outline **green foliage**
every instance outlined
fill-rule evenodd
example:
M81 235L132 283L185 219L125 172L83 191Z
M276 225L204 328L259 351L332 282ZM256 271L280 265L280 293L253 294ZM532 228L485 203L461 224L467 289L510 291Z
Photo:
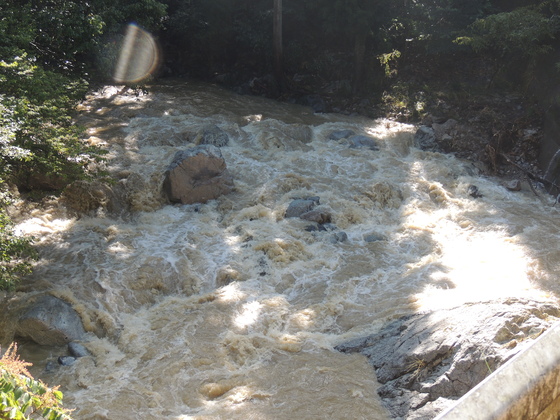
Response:
M393 65L401 56L401 52L397 50L394 50L389 53L381 54L378 57L379 60L384 69L386 77L391 77L396 75L396 70Z
M31 270L30 260L36 258L36 253L31 244L33 239L17 236L14 232L13 225L8 215L2 210L0 210L0 290L13 290L22 275L28 274Z
M84 58L97 44L103 29L103 23L90 2L82 2L67 0L24 0L10 3L0 7L3 17L0 21L0 58L6 60L27 53L29 57L34 57L38 64L46 68L53 69L64 73L80 71L84 69Z
M50 420L71 420L68 410L64 409L62 405L63 394L56 388L51 389L40 381L34 379L27 370L29 363L20 360L16 353L17 347L13 343L8 350L0 360L0 419L23 419L40 418Z
M522 7L509 12L498 13L479 19L472 24L470 35L457 38L456 43L470 45L475 51L492 55L502 58L514 56L531 59L550 51L552 47L549 43L554 37L559 28L558 20L545 15L537 7Z
M75 104L85 91L87 84L82 80L68 77L56 72L46 70L38 64L36 60L24 53L15 57L9 62L0 60L0 108L3 112L0 118L0 173L5 179L25 188L31 188L28 180L35 176L55 176L61 179L56 183L60 188L66 183L84 176L84 166L92 159L100 159L100 152L85 146L80 139L82 130L73 124L71 118Z

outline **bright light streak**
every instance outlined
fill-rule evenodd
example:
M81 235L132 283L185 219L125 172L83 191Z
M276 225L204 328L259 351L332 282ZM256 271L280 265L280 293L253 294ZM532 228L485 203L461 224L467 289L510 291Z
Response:
M159 49L153 37L148 33L134 24L129 24L120 52L114 75L114 80L118 83L136 83L143 80L152 74L157 68L159 61Z

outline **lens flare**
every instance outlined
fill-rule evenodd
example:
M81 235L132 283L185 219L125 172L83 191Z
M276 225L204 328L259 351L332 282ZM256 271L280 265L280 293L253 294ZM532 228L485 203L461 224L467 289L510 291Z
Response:
M114 80L118 83L136 83L141 81L152 75L157 68L159 63L159 48L152 35L134 24L129 24L123 42L121 46L117 63L114 74Z

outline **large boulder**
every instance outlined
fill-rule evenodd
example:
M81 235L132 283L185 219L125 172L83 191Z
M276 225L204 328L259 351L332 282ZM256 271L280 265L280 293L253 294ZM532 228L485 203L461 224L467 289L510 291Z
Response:
M233 179L228 170L219 148L212 145L201 145L193 148L177 152L172 162L166 172L163 187L165 193L170 201L184 204L205 203L220 196L233 191Z
M80 215L85 214L90 214L101 210L110 213L118 213L123 211L124 206L112 189L107 185L97 181L92 181L78 180L67 186L63 192L62 197L63 201L68 209L73 213Z
M31 299L27 308L19 318L15 334L19 337L31 340L41 345L56 346L61 346L84 338L85 332L83 325L79 316L70 304L62 300L51 295L40 295L39 297Z
M463 395L534 340L560 316L560 309L552 304L516 299L470 304L448 310L443 310L405 316L390 323L375 334L339 345L336 349L343 352L358 352L365 355L375 369L378 381L383 385L377 391L394 418L405 419L432 419L441 411Z

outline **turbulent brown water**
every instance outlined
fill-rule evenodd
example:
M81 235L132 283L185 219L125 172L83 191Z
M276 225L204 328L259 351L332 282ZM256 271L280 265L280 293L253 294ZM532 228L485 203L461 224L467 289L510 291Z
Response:
M342 342L374 332L389 319L409 313L511 296L555 299L560 289L559 210L548 195L508 191L496 180L479 176L475 167L451 156L418 150L412 146L415 127L390 121L314 114L307 108L236 95L211 86L185 82L154 85L146 95L120 94L113 86L92 94L81 107L80 122L88 127L88 141L108 149L106 170L119 178L139 182L138 194L129 198L134 211L132 217L118 218L101 213L94 217L69 218L55 204L48 210L32 210L18 226L21 232L37 236L41 258L32 277L26 280L24 290L47 291L72 303L92 338L85 344L94 357L81 358L73 365L48 373L41 370L47 360L58 355L54 349L33 350L28 356L36 363L36 374L50 384L61 384L67 407L75 407L75 419L388 419L377 395L375 373L362 356L337 353L333 348ZM235 180L235 192L204 205L170 205L163 202L161 192L163 173L177 151L190 146L187 140L209 123L229 133L230 144L220 149ZM334 225L349 236L345 243L331 240L335 232L307 232L305 220L283 218L293 198L319 195L321 206L332 214ZM380 150L350 149L346 143L327 139L331 132L347 128L376 138ZM476 185L483 196L475 199L467 193L469 185ZM311 140L305 144L297 138L310 128ZM365 234L374 234L383 240L366 242Z

